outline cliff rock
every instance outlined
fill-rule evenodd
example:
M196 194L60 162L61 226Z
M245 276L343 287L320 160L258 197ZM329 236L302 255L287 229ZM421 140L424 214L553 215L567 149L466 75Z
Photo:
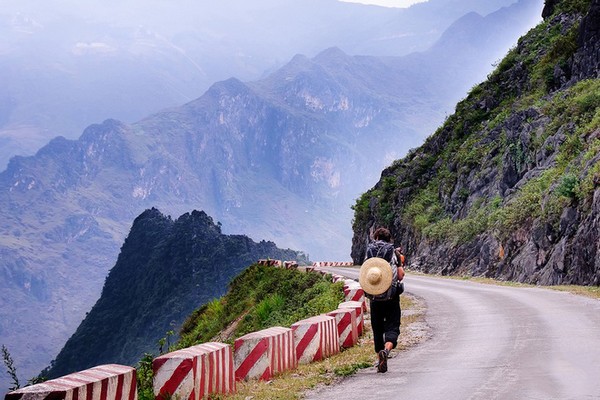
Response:
M382 172L381 180L356 202L352 254L354 262L361 263L371 230L378 225L390 226L397 244L404 247L411 267L431 273L484 276L529 283L600 285L600 74L598 30L599 0L572 3L568 1L547 2L544 21L519 40L518 44L499 64L495 72L457 105L455 113L420 147Z

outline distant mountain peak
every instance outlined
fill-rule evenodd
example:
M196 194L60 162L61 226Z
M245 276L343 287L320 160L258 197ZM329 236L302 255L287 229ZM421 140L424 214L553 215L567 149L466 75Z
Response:
M337 47L331 47L317 54L314 58L314 62L322 62L332 60L346 59L351 57L343 51Z
M229 78L229 79L222 81L214 83L206 92L203 96L198 99L191 102L190 104L196 105L198 104L205 104L203 100L210 99L218 99L223 97L227 97L236 96L243 93L247 93L249 89L248 85L236 78Z

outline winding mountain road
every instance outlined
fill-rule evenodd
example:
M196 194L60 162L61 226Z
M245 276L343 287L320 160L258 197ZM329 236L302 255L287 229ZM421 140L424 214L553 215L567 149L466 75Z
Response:
M339 385L324 388L307 395L306 399L455 399L459 400L472 399L600 399L600 301L562 292L545 289L489 285L466 281L408 275L405 279L406 291L424 299L427 305L426 321L431 328L432 337L421 344L390 359L388 373L378 375L373 368L362 370ZM358 270L351 268L330 268L332 272L352 278L358 278Z

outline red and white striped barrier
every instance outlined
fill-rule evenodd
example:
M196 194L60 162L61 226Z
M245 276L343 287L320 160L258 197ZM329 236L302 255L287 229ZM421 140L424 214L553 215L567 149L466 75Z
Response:
M281 260L263 259L259 259L257 263L260 265L265 265L270 266L281 267L283 266L283 262Z
M354 262L340 262L324 261L320 261L318 262L314 262L313 265L315 267L341 267L354 266Z
M154 394L157 399L167 399L173 397L177 397L183 400L198 400L208 395L220 393L224 394L235 392L235 385L233 365L233 358L231 347L223 343L210 342L165 354L154 359L152 364L154 375Z
M291 327L294 333L294 340L297 359L299 364L307 364L314 361L318 361L338 353L340 349L338 331L335 317L323 315L319 315L296 322Z
M233 353L231 346L226 344L215 342L210 342L194 346L194 348L203 353L203 367L199 381L200 385L199 397L219 393L223 394L234 393L236 389Z
M348 308L354 309L356 313L357 319L356 323L357 327L357 332L358 336L362 336L364 329L364 320L363 303L356 301L347 301L339 304L338 307L339 309Z
M237 339L234 344L235 348L234 356L235 364L235 376L236 380L247 380L252 378L256 378L266 380L279 373L296 368L297 364L293 332L291 329L282 327L273 327L256 332L252 332Z
M340 275L334 274L332 274L332 282L334 283L339 282L345 280L345 277Z
M357 301L362 303L363 311L367 311L367 304L365 295L363 290L359 283L352 280L346 280L346 283L343 288L345 299L347 301Z
M358 343L357 317L356 312L353 308L341 308L328 313L326 315L335 317L338 329L340 346L344 348L348 348L352 347Z
M197 358L199 354L192 349L188 348L162 355L156 358L152 361L153 375L153 386L154 394L156 399L166 399L176 396L184 400L198 400L197 390L195 390L195 382L198 371Z
M19 389L5 395L5 400L131 400L137 400L137 389L136 372L134 368L115 364L109 364L95 367L41 383Z
M283 262L284 268L289 269L294 269L298 268L298 263L295 261L285 261Z

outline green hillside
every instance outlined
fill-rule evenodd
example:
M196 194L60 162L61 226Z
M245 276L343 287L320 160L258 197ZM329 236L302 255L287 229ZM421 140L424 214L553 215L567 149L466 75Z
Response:
M300 320L334 310L344 298L341 282L331 283L331 276L325 276L315 273L308 273L294 269L286 269L254 264L245 270L231 281L227 294L204 305L194 311L183 324L180 333L180 340L170 346L163 348L164 352L189 347L197 344L213 341L233 344L235 340L245 334L275 326L288 327ZM147 354L138 364L138 392L141 400L154 400L152 389L152 372L151 363L153 354Z
M333 284L330 279L316 273L306 273L298 270L277 268L261 265L253 265L232 280L226 295L201 307L188 317L181 330L181 339L175 347L182 348L213 340L232 324L235 324L227 335L219 337L221 341L233 343L235 339L248 333L275 326L289 326L300 320L334 310L343 299L342 282Z

